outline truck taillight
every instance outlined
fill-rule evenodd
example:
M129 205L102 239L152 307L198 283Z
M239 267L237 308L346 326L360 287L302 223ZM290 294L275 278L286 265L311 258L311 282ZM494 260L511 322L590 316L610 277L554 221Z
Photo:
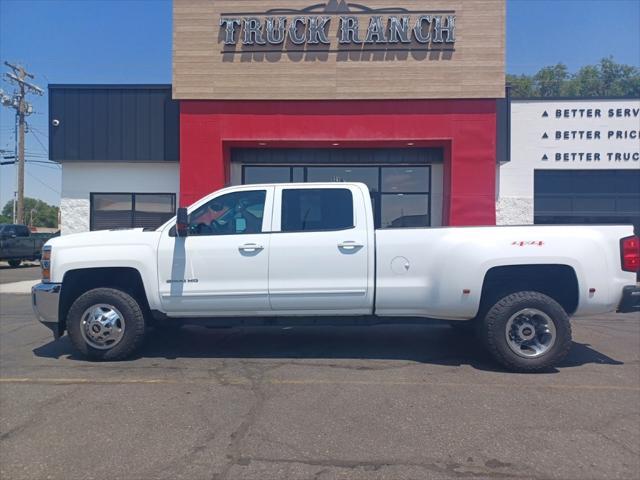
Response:
M624 271L636 272L636 273L640 271L640 240L638 236L632 236L621 239L621 266Z
M51 277L51 246L46 246L46 244L43 248L41 258L42 280L44 282L49 282Z

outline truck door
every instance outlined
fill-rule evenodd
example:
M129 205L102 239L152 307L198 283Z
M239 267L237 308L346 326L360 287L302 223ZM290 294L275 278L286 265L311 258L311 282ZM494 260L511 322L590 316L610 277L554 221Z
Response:
M367 217L361 191L357 187L336 185L335 187L300 186L292 187L277 187L274 208L274 221L269 258L269 293L271 306L274 311L295 311L329 315L343 313L366 314L371 312L373 289L369 284L369 256L373 254L368 238Z
M14 247L14 256L23 258L25 259L32 258L34 254L34 244L33 239L30 235L30 229L25 225L16 225L16 235Z
M16 225L8 225L4 227L2 232L3 240L3 255L7 258L15 258L19 256L19 239Z
M176 237L174 229L164 231L160 241L158 256L159 291L163 307L169 315L217 316L268 313L270 309L268 294L268 258L270 238L271 216L274 187L256 188L239 187L239 189L215 197L190 211L189 218L189 233L187 237Z

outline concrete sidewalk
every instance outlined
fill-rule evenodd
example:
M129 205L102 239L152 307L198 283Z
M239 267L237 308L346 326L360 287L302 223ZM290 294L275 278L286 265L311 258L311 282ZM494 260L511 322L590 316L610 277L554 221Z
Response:
M29 294L31 291L31 287L39 283L39 280L27 280L25 281L16 282L10 283L0 284L0 294Z

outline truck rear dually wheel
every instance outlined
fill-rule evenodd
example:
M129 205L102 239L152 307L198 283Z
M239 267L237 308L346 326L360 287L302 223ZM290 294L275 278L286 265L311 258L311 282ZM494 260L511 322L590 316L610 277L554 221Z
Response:
M21 260L19 259L12 259L14 260L9 260L8 263L10 267L15 268L19 267L21 264Z
M483 320L479 333L492 356L501 364L511 371L522 372L535 372L548 370L559 363L567 355L572 343L569 317L561 306L553 299L541 293L532 291L521 291L509 295L501 299L490 308Z
M67 329L73 345L78 351L88 358L96 360L122 360L132 355L142 343L145 333L145 321L143 312L137 301L127 293L120 290L109 288L98 288L86 292L74 301L70 309L67 318Z

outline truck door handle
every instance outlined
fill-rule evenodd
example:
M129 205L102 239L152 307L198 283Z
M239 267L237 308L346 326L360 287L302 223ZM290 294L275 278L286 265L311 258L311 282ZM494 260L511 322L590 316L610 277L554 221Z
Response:
M355 242L356 241L345 241L338 244L338 247L342 249L347 249L349 250L363 247L363 245Z
M263 250L264 248L263 246L258 244L252 243L246 243L248 244L243 244L238 247L240 251L251 252L257 252Z

